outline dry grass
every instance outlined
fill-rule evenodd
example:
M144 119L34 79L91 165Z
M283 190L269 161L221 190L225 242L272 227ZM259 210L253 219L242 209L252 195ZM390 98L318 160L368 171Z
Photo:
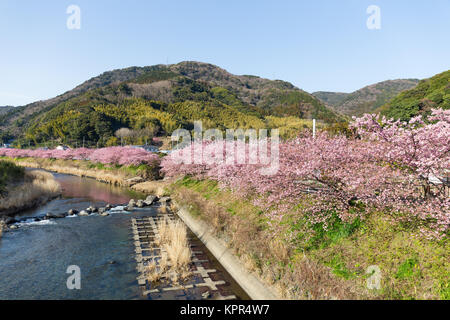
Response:
M0 221L0 239L2 236L3 231L6 227L6 223L5 225L4 221Z
M6 211L9 213L26 208L35 206L37 204L45 202L54 197L60 194L60 186L54 179L53 175L47 172L36 170L25 172L24 182L8 190L8 195L4 198L0 198L0 211Z
M83 177L89 177L101 182L107 183L118 186L130 187L137 191L160 196L168 195L166 189L167 185L170 184L170 181L155 180L136 183L128 181L128 179L138 176L143 173L135 172L131 172L125 168L115 168L92 163L88 161L74 160L26 158L22 158L18 159L9 159L18 165L27 167L43 169L64 174L68 174ZM149 177L145 176L141 177L148 181Z
M365 298L363 291L357 294L353 285L333 275L327 267L311 259L304 254L299 260L292 264L292 268L287 268L278 281L277 286L282 296L288 299L328 300L355 299L360 299Z
M166 190L167 186L172 182L169 180L157 180L155 181L147 181L133 185L132 188L133 189L137 191L149 194L158 195L156 196L161 197L169 194L167 192Z
M163 254L162 254L161 258L158 261L158 262L154 259L148 262L145 271L147 280L152 283L158 282L159 281L167 275L168 267L167 255Z
M168 278L173 282L177 282L180 280L184 280L191 276L190 266L192 253L190 249L189 242L187 236L187 227L180 221L173 221L165 218L158 221L158 231L159 237L155 240L155 244L161 249L161 256L158 262L154 260L148 262L147 267L146 274L148 281L153 282L159 281L163 278Z
M159 212L157 213L163 214L167 214L169 212L169 208L165 205L161 205L163 206L158 207L157 211Z
M24 159L18 159L14 160L16 164L27 167L44 169L55 172L83 177L88 177L93 178L99 181L119 186L128 186L128 182L126 180L133 176L120 170L109 170L94 168L90 167L88 161L66 160L37 159L29 158Z
M160 246L165 249L172 267L176 270L182 270L186 269L191 261L191 252L188 241L187 236L187 230L185 225L180 221L173 221L166 219L162 219L159 223L158 227L160 236L159 243Z

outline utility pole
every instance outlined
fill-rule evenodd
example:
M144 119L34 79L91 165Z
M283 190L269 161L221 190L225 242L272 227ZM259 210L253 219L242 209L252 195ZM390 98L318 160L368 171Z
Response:
M315 138L316 134L316 119L313 119L313 138Z

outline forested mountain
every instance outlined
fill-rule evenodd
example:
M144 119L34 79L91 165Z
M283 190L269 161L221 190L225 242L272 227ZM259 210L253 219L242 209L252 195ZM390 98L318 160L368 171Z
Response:
M327 105L334 107L336 106L348 96L350 95L349 93L339 92L317 91L319 92L313 92L312 94L316 97L322 101Z
M158 65L147 67L133 67L106 72L53 99L33 103L29 105L15 108L0 117L0 130L7 131L19 139L37 144L41 142L56 139L65 142L84 140L98 142L102 145L115 143L114 131L123 127L133 130L135 134L144 137L169 133L178 127L191 128L194 120L202 120L207 127L232 128L262 128L275 123L284 125L301 124L299 120L315 118L329 123L341 120L341 116L327 107L318 99L286 82L278 80L274 81L253 76L236 76L214 65L197 62L183 62L175 65Z
M427 114L433 108L437 108L450 109L450 70L447 70L428 79L421 80L417 86L401 93L377 110L386 116L398 119L407 120L419 114Z
M13 109L13 107L11 106L0 106L0 115L2 115L7 113Z
M370 85L349 94L337 92L316 92L312 94L320 99L335 110L343 114L350 116L359 116L365 113L369 113L373 112L401 92L405 90L410 89L416 86L419 80L415 79L398 79L396 80L389 80Z

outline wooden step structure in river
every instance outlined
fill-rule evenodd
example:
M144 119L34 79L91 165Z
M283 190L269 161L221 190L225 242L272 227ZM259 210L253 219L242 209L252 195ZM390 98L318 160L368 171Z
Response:
M158 262L161 255L161 249L155 245L155 240L158 236L158 230L157 226L160 219L177 219L172 213L159 213L155 216L144 216L131 218L131 227L135 249L135 256L138 274L137 280L143 296L152 300L157 299L194 300L203 299L226 300L236 299L230 284L225 280L220 271L212 267L212 262L205 253L204 248L200 241L192 235L189 239L192 255L190 269L193 275L184 281L175 283L166 278L156 283L149 282L145 274L148 262L153 261Z

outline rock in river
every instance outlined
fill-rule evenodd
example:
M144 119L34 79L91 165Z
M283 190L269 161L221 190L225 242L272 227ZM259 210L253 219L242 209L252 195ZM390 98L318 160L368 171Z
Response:
M72 216L78 213L78 211L74 209L70 209L68 212L68 215L71 216Z
M159 199L159 202L163 203L167 203L171 201L171 198L167 196L166 196L164 197L163 197Z
M50 212L49 213L48 212L44 218L47 219L54 219L65 218L66 216L66 214L64 213L58 213L54 214Z
M49 212L49 214L48 212L44 218L45 219L54 219L65 218L66 216L66 214L62 213L56 213L56 214Z
M136 202L136 206L139 208L145 207L143 206L145 205L143 200L139 200Z
M7 217L3 220L4 222L4 223L8 225L11 224L18 222L15 218L11 217Z
M154 202L158 200L158 197L157 197L153 195L149 195L144 201L144 203L148 206L152 205Z

